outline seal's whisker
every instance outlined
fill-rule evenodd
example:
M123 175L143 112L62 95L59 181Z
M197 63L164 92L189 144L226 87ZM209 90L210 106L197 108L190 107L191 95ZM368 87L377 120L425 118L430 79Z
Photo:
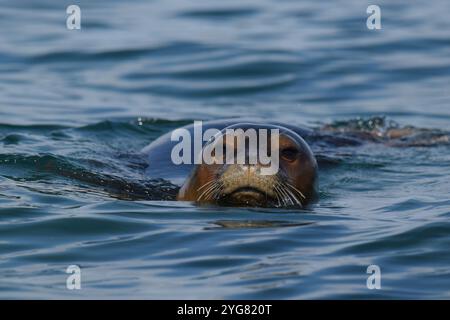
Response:
M303 207L303 205L302 203L288 187L290 186L289 183L285 183L287 184L280 184L280 187L284 190L287 195L289 200L292 204L293 205L297 204L298 205L301 207ZM298 189L297 191L301 193ZM295 203L294 202L295 200Z
M205 198L208 199L212 199L213 195L215 195L216 191L217 191L218 187L216 184L214 187L209 190L209 191L205 193Z
M217 185L215 185L214 188L210 189L208 193L207 191L206 195L205 193L206 199L211 199L215 198L215 196L219 188L219 186Z
M209 191L215 187L216 183L215 181L214 183L210 184L206 187L197 199L197 201L201 200L201 198L203 198L208 192Z
M276 197L278 203L278 207L282 206L281 205L279 194L274 185L274 193Z
M215 186L216 182L213 183L209 185L203 190L202 195L204 194L209 190Z
M303 199L307 199L306 198L302 192L297 188L290 183L288 182L286 182L289 187L293 190L297 192Z
M298 198L293 194L291 190L287 189L286 190L292 197L298 205L302 206L302 205Z
M283 196L283 205L287 206L289 204L288 201L289 197L288 196L284 190L283 186L281 185L278 186L278 187L280 191Z
M223 186L220 182L217 182L209 188L207 190L205 193L205 199L212 199L217 197L221 190L222 190Z
M292 205L296 205L295 204L292 198L292 194L285 186L284 189L288 196L288 198Z
M295 191L304 199L306 199L306 196L297 188L293 185L289 183L288 182L288 186L292 188Z
M214 180L210 180L212 181L209 181L204 184L197 189L197 191L199 191L205 188L206 187L210 186L212 184L216 182Z
M197 189L197 192L209 185L213 184L211 183L216 183L216 182L215 180L211 180L207 182L201 186Z
M286 190L285 186L279 183L278 182L278 187L281 192L282 193L284 197L283 198L284 201L283 201L285 205L289 204L287 203L288 201L286 200L289 200L289 203L290 201L293 206L294 204L294 203L286 191Z
M278 202L278 207L281 207L280 197L279 192L275 183L273 186L275 192L274 192Z
M281 191L278 186L278 184L276 184L274 185L274 189L275 189L278 201L280 204L280 199L282 202L284 206L285 203L284 196L281 192Z
M215 192L214 197L215 200L219 199L219 198L221 194L222 189L223 191L223 185L222 185L218 187Z
M197 201L201 200L202 197L208 193L210 192L208 191L215 190L213 189L217 186L218 182L216 181L212 181L215 183L210 184L201 194L197 199Z

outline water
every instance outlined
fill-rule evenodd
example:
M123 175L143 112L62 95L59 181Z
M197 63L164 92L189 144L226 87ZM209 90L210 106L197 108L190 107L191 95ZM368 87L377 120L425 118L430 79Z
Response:
M367 6L372 3L364 1L277 1L273 0L235 1L76 1L82 10L82 31L68 31L65 26L67 1L2 1L0 7L0 298L268 298L281 299L308 298L450 298L450 182L449 178L450 150L448 146L392 148L372 144L329 151L341 161L320 168L320 202L306 210L207 208L171 201L176 190L161 181L150 181L143 175L145 164L136 153L164 132L199 119L208 120L227 116L260 117L311 126L379 114L405 125L445 130L450 126L450 25L448 0L380 2L383 30L368 31L365 23ZM82 290L67 291L65 269L74 263L82 268ZM366 268L373 263L381 267L382 290L368 290Z

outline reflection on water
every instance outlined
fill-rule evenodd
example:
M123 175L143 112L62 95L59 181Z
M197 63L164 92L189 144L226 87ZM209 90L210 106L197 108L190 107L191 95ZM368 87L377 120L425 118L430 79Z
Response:
M270 228L287 227L302 226L311 224L306 222L302 223L298 223L286 221L268 220L220 220L212 223L220 228L230 229L251 228ZM213 228L208 228L211 229Z
M370 32L365 25L367 1L343 0L328 4L312 1L243 0L222 2L204 1L77 1L82 10L82 31L67 31L65 5L54 1L1 1L0 36L0 297L7 298L318 298L448 298L450 285L449 190L450 150L438 135L449 128L450 22L445 14L450 8L448 0L380 2L383 30ZM350 128L349 119L382 115L401 124L432 129L401 143L404 147L370 144L332 148L316 140L320 171L320 201L306 210L244 209L197 206L172 200L178 188L159 180L148 180L139 150L165 132L194 121L234 116L262 118L312 126L333 123L329 132L341 131L341 119ZM73 263L81 266L83 277L82 291L65 290L66 268ZM366 267L372 263L382 267L382 290L366 289ZM423 142L433 135L437 144L425 147Z

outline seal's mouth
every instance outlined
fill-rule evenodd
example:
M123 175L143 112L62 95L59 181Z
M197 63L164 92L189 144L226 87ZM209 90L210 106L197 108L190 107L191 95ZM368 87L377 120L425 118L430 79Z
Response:
M245 187L240 187L234 190L230 193L228 194L231 196L237 194L249 194L264 195L265 197L265 192L258 188L253 187L249 186L243 186Z
M243 186L237 188L230 192L224 195L220 200L221 204L236 206L244 206L259 207L267 205L273 200L270 196L268 196L266 192L258 188L250 186Z

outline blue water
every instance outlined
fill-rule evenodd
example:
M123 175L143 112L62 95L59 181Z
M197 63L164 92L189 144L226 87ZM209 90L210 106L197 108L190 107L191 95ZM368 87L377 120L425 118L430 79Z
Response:
M382 11L382 30L366 29L366 8L372 2L355 0L329 2L257 0L221 1L75 1L82 9L82 30L67 31L65 9L72 1L1 1L0 6L0 298L183 298L253 298L257 299L336 298L450 298L450 146L395 148L377 144L328 151L339 161L320 168L320 202L305 210L210 208L172 201L175 189L163 181L149 181L144 174L145 162L137 156L140 149L167 131L194 121L234 116L251 117L255 116L309 126L380 115L404 125L443 130L450 129L450 2L445 0L423 1L378 1ZM75 264L82 268L82 290L66 290L66 267ZM381 268L381 290L368 290L366 268L373 263Z

